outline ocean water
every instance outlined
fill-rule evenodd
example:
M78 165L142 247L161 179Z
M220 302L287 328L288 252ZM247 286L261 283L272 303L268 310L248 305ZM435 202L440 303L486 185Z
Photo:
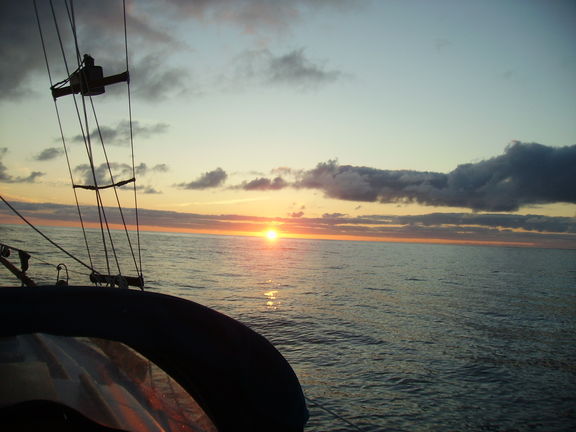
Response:
M275 241L259 238L157 233L141 233L146 289L171 294L201 303L240 320L268 338L282 352L297 373L307 397L311 399L308 431L340 431L357 430L317 406L333 411L364 431L576 431L576 250L556 250L489 247L279 239ZM70 261L25 226L1 226L0 242L30 251L33 256L54 264ZM80 231L67 228L41 228L65 248L85 258ZM52 266L32 258L29 274L40 282L53 283L57 274ZM84 284L86 271L75 263L68 265L71 283ZM14 281L3 267L0 271L0 284ZM99 237L97 232L90 231L90 239Z

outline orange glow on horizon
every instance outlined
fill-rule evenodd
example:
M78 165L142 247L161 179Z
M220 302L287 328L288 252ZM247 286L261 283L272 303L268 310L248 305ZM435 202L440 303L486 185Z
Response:
M574 247L565 243L548 243L544 237L541 241L521 241L505 240L501 241L493 240L445 238L426 238L383 236L365 236L345 234L293 233L282 231L282 238L352 241L434 244L444 244L486 246L523 247L574 249ZM274 229L262 231L227 230L171 227L148 225L140 225L140 231L199 234L236 236L257 237L273 240L279 237L278 231ZM55 220L46 220L39 217L30 217L29 221L36 226L48 226L80 228L79 223ZM16 217L4 216L0 218L0 223L23 225L22 221ZM86 228L99 229L99 223L85 223ZM123 230L124 226L117 224L110 224L110 229ZM129 225L127 230L136 230L135 226Z

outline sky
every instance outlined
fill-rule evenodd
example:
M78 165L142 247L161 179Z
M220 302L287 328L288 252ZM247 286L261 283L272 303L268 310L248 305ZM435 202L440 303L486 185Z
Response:
M570 0L200 0L135 0L126 2L132 121L140 223L147 230L255 234L274 227L281 237L302 237L576 248L576 2ZM0 190L3 197L37 224L72 225L78 220L70 176L76 185L94 183L72 95L52 101L49 86L67 77L49 2L38 0L38 14L51 74L49 79L33 2L0 2ZM107 86L105 94L86 99L96 177L100 185L126 179L132 177L127 85ZM73 9L80 53L90 53L108 76L126 70L122 1L76 1L67 8ZM77 68L65 1L53 0L54 14L71 71ZM89 226L97 222L94 191L75 189ZM135 203L131 185L119 188L119 199L130 217ZM0 204L0 220L5 224L19 221L4 204ZM105 206L116 205L113 189L101 191ZM110 172L104 163L96 120L110 160ZM110 222L118 223L117 211L110 210ZM61 116L61 134L55 107Z

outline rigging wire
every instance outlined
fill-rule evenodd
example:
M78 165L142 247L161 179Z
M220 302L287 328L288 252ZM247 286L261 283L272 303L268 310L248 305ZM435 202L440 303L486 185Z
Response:
M110 249L120 274L122 274L102 196L98 186L98 177L94 159L85 95L82 95L82 108L80 109L74 93L72 93L74 104L88 159L95 190L101 237L108 273L110 274L110 260L105 231L109 240ZM68 78L53 84L42 27L40 21L36 0L33 0L35 12L50 82L52 89L62 87L69 82L72 74L81 72L84 62L81 57L78 40L73 0L63 0L72 32L78 68L71 74L53 1L50 0L50 7L61 53ZM136 270L139 276L142 277L142 261L136 183L133 187L137 234L138 258L138 264L130 236L128 232L126 221L113 178L111 167L104 143L93 100L90 96L90 104L91 104L97 131L101 141L107 168L115 190L116 200ZM67 163L85 243L92 269L93 263L85 227L74 182L69 154L65 139L59 109L54 97L55 108ZM132 111L130 86L128 81L128 102L132 169L133 176L135 184L135 166ZM126 2L123 0L123 9L125 56L127 72L129 67L126 7Z
M91 148L89 145L89 129L85 131L75 94L72 94L75 108L79 125L92 172L94 177L95 177L94 167ZM57 33L59 44L67 74L70 76L70 71L67 60L57 19L52 0L50 0L50 4L55 28ZM81 66L77 44L77 40L74 22L74 18L71 14L70 10L73 6L68 7L68 3L64 1L68 17L72 30L75 43L77 57L78 69ZM104 247L104 252L108 273L110 273L109 264L109 258L104 236L103 225L100 207L98 207L98 211L101 233L102 240ZM71 184L74 184L73 179ZM88 124L85 125L88 128Z
M98 274L98 272L91 266L85 263L81 260L73 255L55 242L48 237L37 228L30 222L17 210L7 201L6 201L2 195L0 195L0 199L18 216L28 225L39 234L46 240L70 257L83 266L87 268L93 272Z
M108 274L111 274L105 235L104 225L106 226L106 230L111 242L111 247L118 269L119 273L121 273L113 242L112 241L109 227L100 191L98 188L98 182L93 160L93 152L91 142L90 133L86 135L87 141L87 145L90 150L89 154L89 158L92 176L95 188L95 192L99 217L102 241L105 253ZM85 96L82 95L81 102L82 100L82 106L86 130L89 131L88 117L86 107Z
M119 272L121 275L121 270L112 238L101 195L99 190L96 172L94 164L94 157L91 142L91 138L86 107L85 97L82 93L82 107L84 118L86 134L84 138L93 179L95 190L100 226L102 242L105 254L106 263L108 274L110 274L110 263L104 229L105 225L110 242L111 250ZM65 1L74 41L75 50L77 57L78 66L81 66L80 52L79 48L76 25L73 0L70 0L70 7L68 7L68 3Z
M143 271L142 264L142 260L140 236L139 216L137 196L137 191L136 182L135 180L133 185L135 216L137 232L137 242L139 266L139 275L141 276ZM134 143L133 136L132 108L131 103L131 94L130 79L128 79L127 84L128 107L129 117L130 140L133 178L136 178L135 173ZM127 26L126 1L123 0L123 11L124 33L126 70L129 74L129 64L128 45Z
M33 3L38 27L42 45L45 62L51 87L54 87L50 68L48 60L47 53L42 27L40 21L36 0L33 0ZM53 99L63 146L68 168L71 184L74 184L72 171L67 147L64 135L59 111L56 99ZM93 267L93 263L88 242L86 231L82 215L76 190L73 188L74 197L83 235L90 266Z
M0 247L4 246L11 250L21 252L23 252L29 255L31 259L33 259L39 261L44 264L55 268L56 270L58 267L58 265L56 265L34 255L31 252L20 249L4 243L0 243ZM69 272L84 276L88 276L91 274L81 272L70 268Z
M63 44L61 34L52 0L50 0L51 11L55 28L58 38L60 49L67 74L68 74L69 78L71 74ZM74 94L72 94L75 108L79 125L92 170L94 173L91 150L88 143L81 117L80 112L76 98ZM70 17L70 13L67 2L65 1L66 8L70 22L72 23L72 18ZM108 262L108 254L105 252L106 262ZM102 229L102 221L100 216L100 225ZM80 68L80 63L78 60L78 68ZM74 37L76 40L76 36L74 32ZM71 170L70 164L68 169ZM74 184L73 178L71 181Z
M123 223L123 226L134 263L137 272L140 276L140 272L138 266L130 237L128 231L126 222L120 201L117 188L112 171L104 141L100 126L99 125L98 119L92 97L89 97L95 121L96 126L100 140L102 148L109 174L114 191L119 212Z
M69 19L73 33L75 44L75 51L77 59L77 62L80 68L81 62L81 55L79 50L79 46L77 42L76 26L73 0L69 0L70 2L70 7L69 9L67 0L64 1Z
M124 228L136 271L141 276L135 256L123 211L115 184L111 168L99 123L92 97L90 95L90 101L99 137L102 144L102 149L106 160L106 164L114 190L116 196L116 200ZM102 214L108 235L113 256L119 273L122 273L113 241L100 190L99 190L94 168L92 164L93 175L98 204L101 208ZM80 51L78 47L78 43L73 0L70 0L70 9L68 11L68 15L74 36L74 40L78 57L80 56ZM89 130L84 96L82 96L82 100L87 131ZM88 146L93 157L90 133L87 136ZM134 155L132 150L132 171L134 175ZM130 115L130 129L132 129L132 119Z
M316 401L306 396L304 396L305 400L323 410L339 420L345 423L349 426L361 432L363 432L361 428L350 421L343 417Z

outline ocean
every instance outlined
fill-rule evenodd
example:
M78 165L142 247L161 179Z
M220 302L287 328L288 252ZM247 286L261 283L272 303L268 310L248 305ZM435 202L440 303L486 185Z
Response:
M306 431L544 431L548 432L576 430L576 250L569 250L287 239L268 240L263 238L143 232L141 236L146 289L194 300L237 319L267 337L284 355L297 373L309 402L311 417ZM29 251L33 257L28 275L43 283L55 283L57 270L42 261L54 264L71 262L27 227L8 225L0 226L0 242ZM62 246L87 260L79 229L40 227ZM87 271L74 262L68 266L71 283L85 284ZM6 269L0 269L0 284L15 283ZM357 429L327 411L331 411L355 425ZM98 232L90 231L90 237L98 238Z

